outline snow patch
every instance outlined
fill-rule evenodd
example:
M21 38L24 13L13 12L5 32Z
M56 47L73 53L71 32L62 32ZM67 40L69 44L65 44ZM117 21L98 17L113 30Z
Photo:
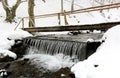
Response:
M14 31L8 32L4 34L1 34L12 40L20 39L24 39L23 38L32 36L33 35L25 31L21 30L16 30L18 31Z

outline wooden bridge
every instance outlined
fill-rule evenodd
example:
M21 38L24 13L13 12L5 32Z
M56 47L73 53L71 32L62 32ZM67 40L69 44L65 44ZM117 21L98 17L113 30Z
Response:
M29 32L47 32L62 31L68 31L83 30L95 30L93 29L100 30L107 30L107 29L116 25L120 24L120 22L112 22L104 23L94 24L80 25L71 25L57 26L48 27L48 26L41 27L27 28L24 27L24 20L27 19L31 19L28 17L23 17L18 25L15 29L16 29L19 25L22 21L22 29ZM50 14L40 15L35 16L35 19L42 18L51 17L58 16L58 19L60 19L60 16L65 16L71 14L83 13L88 12L101 10L105 10L115 8L119 8L120 7L120 3L112 3L114 4L109 4L101 6L92 7L81 9L76 10L72 11L63 12L59 13L54 13Z
M72 25L62 26L58 26L46 27L42 27L28 28L23 28L23 30L30 32L49 32L62 31L69 31L82 30L107 30L107 29L119 24L120 24L120 22L111 22L107 23L103 23L95 24L81 25Z

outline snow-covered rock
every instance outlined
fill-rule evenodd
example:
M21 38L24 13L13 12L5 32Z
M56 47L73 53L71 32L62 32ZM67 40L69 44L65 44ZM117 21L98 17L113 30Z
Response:
M73 66L71 69L71 71L75 73L76 78L120 78L120 73L119 75L120 69L120 62L119 64L120 58L120 34L119 36L120 30L120 25L118 25L116 26L111 28L104 34L103 39L105 39L105 42L103 43L102 44L93 55L90 56L87 60L83 61L81 61Z
M14 53L8 50L6 50L0 49L0 58L4 58L4 57L8 56L15 59L17 58L17 55Z

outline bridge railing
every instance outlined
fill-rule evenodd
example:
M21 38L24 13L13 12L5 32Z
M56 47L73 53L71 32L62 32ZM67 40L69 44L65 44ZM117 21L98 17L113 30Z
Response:
M115 8L119 8L120 7L120 3L112 3L114 4L109 4L101 6L92 7L81 9L76 10L72 11L67 11L55 13L47 14L41 15L37 15L33 17L36 19L45 18L58 16L59 22L58 24L60 24L60 16L62 16L66 17L66 15L73 14L83 13L88 12L96 11L101 10L105 10ZM31 20L30 19L29 17L23 17L18 24L15 29L20 25L21 22L22 24L22 28L25 28L25 19ZM64 21L68 20L66 18L65 17ZM29 26L28 27L29 29Z

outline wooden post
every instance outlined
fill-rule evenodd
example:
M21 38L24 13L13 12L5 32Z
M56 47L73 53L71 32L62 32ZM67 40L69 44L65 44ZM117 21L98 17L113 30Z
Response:
M72 0L71 7L71 12L74 11L74 0Z
M65 25L68 25L67 16L66 18L65 9L63 15L64 13L64 21Z
M60 13L58 13L58 25L61 25L61 22Z
M17 25L14 30L16 30L18 26L19 26L22 21L23 18L22 18Z
M22 28L24 28L24 18L22 18Z

